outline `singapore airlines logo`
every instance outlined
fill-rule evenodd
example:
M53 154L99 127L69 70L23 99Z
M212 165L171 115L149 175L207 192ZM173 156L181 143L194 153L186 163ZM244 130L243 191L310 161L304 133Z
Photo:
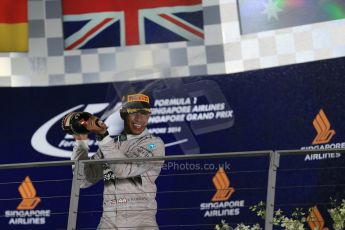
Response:
M233 187L230 187L230 181L223 167L219 167L219 168L215 175L213 176L212 181L217 191L213 196L211 202L203 203L200 204L200 209L203 213L203 218L213 217L236 216L240 214L240 210L245 206L245 200L236 200L230 199L231 195L236 191Z
M36 190L29 176L27 176L18 188L18 190L22 198L22 200L15 210L5 210L5 218L8 218L8 225L12 226L19 225L42 225L46 224L46 222L51 213L51 210L39 210L35 209L37 205L41 202L41 198L37 196ZM12 228L15 229L15 227Z
M31 210L35 208L41 200L40 197L36 196L36 190L33 185L32 181L30 179L28 175L19 187L18 189L21 196L23 200L22 201L19 205L18 204L17 210Z
M317 134L312 143L314 145L319 144L323 144L328 143L335 134L335 130L332 130L331 127L330 123L323 110L321 109L314 120L313 119L313 124L317 132Z
M307 222L311 230L317 229L322 230L328 230L327 226L326 228L325 226L324 228L325 222L320 212L317 207L318 206L313 206L315 207L311 208L311 211L308 217L307 218Z
M332 137L336 134L335 130L331 129L331 125L323 109L320 109L319 113L316 116L313 121L314 127L317 133L313 141L312 140L312 145L308 146L301 147L301 150L316 150L321 149L319 150L336 149L345 148L345 142L331 142ZM327 159L336 159L341 157L341 152L328 152L324 151L323 153L314 153L306 154L304 161L326 160Z
M217 190L212 199L213 202L220 201L224 201L228 200L235 190L233 189L235 188L230 187L230 182L228 177L227 176L226 172L225 172L223 167L220 167L216 174L213 178L212 180L214 185Z

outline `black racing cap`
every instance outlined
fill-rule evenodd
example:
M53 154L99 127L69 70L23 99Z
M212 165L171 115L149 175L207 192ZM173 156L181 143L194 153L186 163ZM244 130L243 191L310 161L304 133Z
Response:
M137 94L129 94L122 97L122 108L128 113L133 113L141 111L146 111L144 112L150 113L151 112L150 101L149 96L139 93Z

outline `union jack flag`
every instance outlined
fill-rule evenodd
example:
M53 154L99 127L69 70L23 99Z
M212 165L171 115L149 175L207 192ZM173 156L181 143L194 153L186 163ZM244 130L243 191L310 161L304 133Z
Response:
M203 27L202 0L62 0L63 12L63 25L66 50L121 46L182 41L203 40L204 36Z

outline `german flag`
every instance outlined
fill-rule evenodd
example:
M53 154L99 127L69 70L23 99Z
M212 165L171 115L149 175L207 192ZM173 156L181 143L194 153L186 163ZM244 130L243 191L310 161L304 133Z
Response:
M0 52L28 52L28 0L0 0Z

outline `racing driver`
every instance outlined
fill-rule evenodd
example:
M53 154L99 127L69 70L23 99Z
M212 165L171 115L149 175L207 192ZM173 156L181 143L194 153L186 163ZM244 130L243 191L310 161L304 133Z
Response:
M156 218L157 207L156 198L156 192L157 190L155 182L161 170L162 161L147 161L144 160L139 162L125 163L85 164L80 168L80 173L83 177L82 188L88 187L94 184L103 178L104 182L103 203L103 213L100 221L98 225L98 229L130 229L151 230L158 229ZM138 93L126 95L122 98L122 107L120 110L120 115L124 122L124 129L120 135L115 136L115 138L110 137L106 125L95 116L89 118L85 127L91 132L95 133L99 148L91 158L92 159L133 158L147 158L155 156L164 156L165 152L164 143L160 138L149 133L147 129L148 120L151 114L150 101L150 97L144 94ZM76 143L73 149L72 160L83 160L88 159L89 148L87 142L88 136L83 134L81 135L74 135Z

